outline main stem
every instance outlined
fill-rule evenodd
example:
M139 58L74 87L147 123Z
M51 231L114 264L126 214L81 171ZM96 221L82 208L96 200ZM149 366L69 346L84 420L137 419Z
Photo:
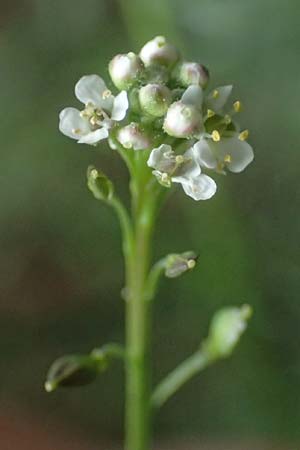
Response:
M150 361L151 315L151 303L145 294L146 281L148 276L150 259L150 248L155 212L153 206L153 199L137 186L136 197L136 209L134 223L134 231L133 248L131 257L126 263L127 292L126 299L126 352L127 356L126 369L126 408L125 429L126 433L125 450L148 450L150 445L151 429L150 396L150 376L151 372Z

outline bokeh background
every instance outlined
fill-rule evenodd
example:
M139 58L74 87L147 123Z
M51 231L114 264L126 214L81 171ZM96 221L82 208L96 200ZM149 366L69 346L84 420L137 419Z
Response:
M118 157L104 145L96 149L78 145L57 132L58 112L66 105L76 105L72 87L82 74L99 73L107 80L107 63L114 54L139 49L144 42L158 34L163 34L175 42L187 57L205 63L211 71L211 85L231 83L235 85L234 97L244 102L243 127L249 128L256 153L255 162L240 176L219 177L219 193L209 202L194 203L178 191L165 207L155 239L154 253L158 257L170 252L194 249L200 252L199 264L193 272L178 280L163 282L155 306L154 345L154 380L158 380L194 349L206 334L210 317L222 305L250 303L255 311L249 330L232 358L214 366L184 387L162 410L156 422L156 448L170 441L164 448L209 449L294 450L300 447L300 241L299 140L300 4L298 0L114 0L57 1L49 0L1 0L0 26L0 147L0 264L1 268L0 331L0 446L1 450L96 449L117 448L122 439L123 371L117 364L95 384L82 389L46 394L43 389L45 373L52 360L65 353L85 352L108 341L123 341L123 304L119 294L123 284L123 270L118 223L112 212L94 200L85 186L85 168L92 163L102 167L115 181L121 193L126 188L127 175Z

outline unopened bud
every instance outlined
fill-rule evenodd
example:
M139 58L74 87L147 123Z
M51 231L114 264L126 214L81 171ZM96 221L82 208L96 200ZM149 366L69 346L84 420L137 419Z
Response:
M180 254L172 254L168 255L166 259L165 272L165 276L169 278L174 278L179 276L188 271L193 269L196 265L197 255L193 252L187 252Z
M142 71L144 67L144 65L140 57L132 52L127 53L129 54L123 54L117 55L110 61L109 66L109 72L112 80L116 87L121 90L123 89L127 90L136 82Z
M241 307L227 307L220 310L214 315L210 328L208 337L204 344L204 349L210 354L212 358L224 358L230 355L239 341L240 337L247 327L247 322L252 314L252 308L248 305L244 305Z
M150 147L152 143L152 141L148 134L143 130L139 124L133 122L126 126L125 126L118 130L117 135L117 140L121 143L123 147L127 149L142 150L146 149Z
M179 56L177 49L173 45L168 43L165 37L161 36L158 36L146 43L143 47L140 52L140 56L146 67L153 64L160 64L169 67L171 66L178 60Z
M181 86L186 87L192 85L196 85L200 86L204 88L207 84L209 80L209 74L208 69L204 66L198 63L194 62L183 62L178 64L173 73L175 79Z
M147 113L155 117L161 117L166 113L171 102L171 93L169 89L165 86L160 84L148 84L141 88L139 92L139 97L141 108Z
M188 138L192 137L196 135L203 129L203 125L202 116L199 110L195 106L191 105L187 105L180 101L179 101L172 104L168 109L167 114L165 118L163 127L165 132L171 136L179 138Z
M112 183L105 174L98 170L94 166L90 166L87 171L87 183L88 187L93 194L96 199L100 200L109 201L112 197L114 192L114 188Z
M100 372L106 368L106 363L103 359L103 362L91 355L66 355L56 360L49 369L46 379L45 386L46 391L49 392L53 391L59 387L68 387L79 386L89 384L94 381L98 374Z

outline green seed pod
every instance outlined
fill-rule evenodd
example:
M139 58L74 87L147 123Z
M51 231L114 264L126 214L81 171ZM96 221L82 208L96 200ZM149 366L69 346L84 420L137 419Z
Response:
M100 200L109 201L112 197L114 192L114 188L113 183L109 180L107 176L93 166L89 166L87 172L87 183L88 187L93 194L96 199Z
M204 344L204 349L214 358L224 358L230 356L230 355L239 341L240 337L247 327L247 322L252 314L252 308L248 305L244 305L241 307L229 307L223 308L216 313L213 318L211 324L208 337Z
M141 109L145 112L155 117L161 117L165 115L171 102L171 93L169 89L165 86L160 84L148 84L142 87L139 92L139 98Z
M56 360L49 369L46 379L45 388L49 393L59 387L69 387L87 385L94 381L100 371L104 370L106 367L105 361L101 362L100 360L88 355L66 355Z
M140 57L132 52L127 53L129 54L121 54L117 55L110 61L109 66L109 73L113 82L118 89L123 90L128 90L138 79L144 69L144 65Z
M171 254L166 257L165 270L165 276L169 278L175 278L190 270L191 270L195 267L197 259L197 255L193 252L189 251L181 254Z

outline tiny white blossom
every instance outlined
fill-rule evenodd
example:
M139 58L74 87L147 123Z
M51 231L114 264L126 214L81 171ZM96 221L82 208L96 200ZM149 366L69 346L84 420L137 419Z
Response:
M203 200L211 198L216 193L216 185L213 179L206 175L201 173L201 168L195 157L195 151L193 147L187 150L182 156L175 153L170 145L162 144L160 147L153 149L147 162L148 166L155 169L153 173L161 184L167 187L171 186L172 182L181 184L186 194L196 200Z
M61 111L59 118L59 128L62 133L71 138L75 139L80 143L95 145L101 140L107 138L109 134L109 129L113 126L115 122L123 120L126 114L128 107L128 99L125 91L120 92L115 98L107 88L104 81L97 75L88 75L81 78L77 83L75 87L75 95L86 107L81 111L68 107Z
M231 137L223 137L217 142L212 139L200 139L194 146L195 156L201 167L212 169L218 172L225 173L225 168L234 173L238 173L244 170L254 159L254 154L252 148L245 140L240 140L238 133Z

